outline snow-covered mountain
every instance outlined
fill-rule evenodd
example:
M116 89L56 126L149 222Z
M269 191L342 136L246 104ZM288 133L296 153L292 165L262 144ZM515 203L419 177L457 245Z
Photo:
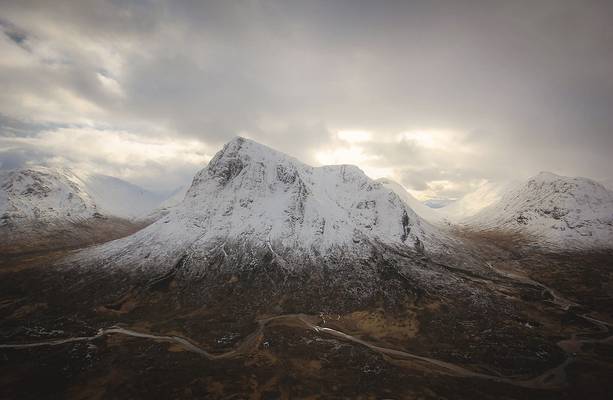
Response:
M0 172L0 217L5 224L16 224L30 222L42 223L54 221L80 221L96 217L107 216L128 219L135 219L144 216L163 201L163 197L116 178L101 175L89 174L78 175L66 168L51 168L39 166Z
M613 244L613 193L600 184L590 179L565 177L546 172L543 172L523 183L509 185L491 195L487 201L491 203L477 212L457 219L460 223L479 229L500 229L527 233L534 237L537 243L550 247L567 249L600 248L611 248ZM483 198L478 193L469 197Z
M369 178L358 167L347 165L312 167L284 154L250 140L239 137L226 144L202 171L196 175L182 203L170 209L167 215L133 235L85 252L84 256L111 259L119 259L121 263L166 265L194 252L202 252L207 249L238 245L268 252L279 259L299 255L304 258L330 254L332 249L352 249L356 252L368 252L368 246L382 243L412 251L422 252L438 244L437 229L423 220L395 193L384 185Z
M98 208L93 198L85 189L83 182L68 169L54 169L42 167L34 167L25 169L5 171L0 172L0 214L3 222L16 224L28 221L48 221L64 219L77 220L91 218L98 213Z

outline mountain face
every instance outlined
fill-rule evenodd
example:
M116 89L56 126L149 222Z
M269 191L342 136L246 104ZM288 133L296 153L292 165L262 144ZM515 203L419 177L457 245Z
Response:
M32 167L18 170L4 171L0 173L0 252L8 254L37 249L57 249L85 245L120 237L133 232L143 226L144 222L139 220L164 199L158 196L119 179L101 175L77 175L67 168Z
M523 183L509 186L499 194L499 198L486 207L470 216L460 220L461 223L479 229L499 229L527 233L533 236L536 243L549 247L572 249L593 248L610 248L613 241L613 193L598 183L586 178L574 178L559 176L551 173L543 172Z
M341 249L351 249L358 254L371 245L383 244L419 252L438 244L436 229L423 220L395 193L380 183L372 180L356 167L347 165L312 167L286 155L247 139L237 138L227 144L194 179L181 204L171 209L166 216L133 236L94 249L98 256L114 258L120 253L124 262L128 260L133 264L169 262L185 256L186 252L202 252L206 249L236 244L266 251L281 259L294 256L316 257Z
M4 223L32 220L47 221L58 219L68 219L77 220L93 217L98 211L97 205L92 197L85 189L80 179L70 171L65 169L53 169L41 167L3 172L0 176L0 214Z
M163 197L116 178L96 174L78 176L67 168L34 167L18 170L4 171L0 176L0 214L5 222L31 221L44 222L63 220L76 221L103 216L131 219L143 216L163 201Z

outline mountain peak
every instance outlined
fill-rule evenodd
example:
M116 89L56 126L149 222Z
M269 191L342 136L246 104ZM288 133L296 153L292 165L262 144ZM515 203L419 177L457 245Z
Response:
M222 149L212 158L207 166L197 174L191 186L196 186L210 177L214 178L219 184L224 185L238 175L246 168L256 171L261 171L263 166L278 165L279 175L293 174L295 169L294 165L304 165L299 161L287 155L255 141L238 136L233 139L224 145ZM287 179L292 179L288 175Z
M220 151L218 151L211 161L217 158L221 158L231 156L243 156L241 157L254 156L261 157L267 154L274 154L278 156L290 157L274 149L253 140L240 136L236 136L225 144Z

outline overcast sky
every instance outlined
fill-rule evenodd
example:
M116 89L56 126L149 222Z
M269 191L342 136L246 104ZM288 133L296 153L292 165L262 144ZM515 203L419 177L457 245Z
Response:
M117 176L150 189L170 189L189 181L224 143L239 134L287 152L311 165L355 163L372 177L391 176L421 198L455 198L486 180L522 179L543 170L613 182L613 1L489 1L215 1L0 1L0 168L14 168L30 164L59 165Z

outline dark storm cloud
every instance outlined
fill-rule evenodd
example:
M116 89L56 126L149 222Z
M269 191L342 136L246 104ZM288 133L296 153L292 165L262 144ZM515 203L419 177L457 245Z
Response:
M504 179L533 174L541 170L606 179L613 178L613 164L609 160L613 147L613 3L605 1L434 1L423 2L283 1L190 2L186 1L82 2L4 2L3 7L0 73L0 114L48 130L56 125L111 129L141 136L172 138L177 141L199 140L212 151L237 134L249 136L310 162L317 162L319 152L353 146L368 160L415 190L429 190L431 196L461 192L480 179ZM444 130L458 133L435 146L398 138L399 134L418 130ZM372 132L370 140L353 145L337 140L338 130L362 130ZM67 159L78 156L57 154Z

